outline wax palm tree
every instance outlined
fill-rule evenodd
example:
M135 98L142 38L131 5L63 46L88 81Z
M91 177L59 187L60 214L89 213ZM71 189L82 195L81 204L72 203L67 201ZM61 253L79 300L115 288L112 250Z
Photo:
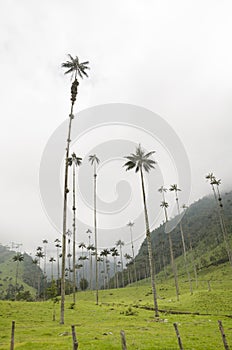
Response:
M79 259L80 260L84 260L84 254L83 249L87 247L86 246L84 242L82 242L78 245L79 249L80 247L82 251L81 256ZM84 278L84 262L83 264L83 280Z
M61 283L61 296L60 323L64 325L64 314L65 292L65 269L66 247L66 233L67 229L66 225L67 219L67 195L69 191L68 186L68 178L69 152L71 140L71 131L72 121L74 118L73 110L77 95L79 82L78 83L77 76L83 78L84 76L88 77L86 70L90 68L88 66L89 62L88 61L80 63L77 55L74 59L69 53L69 60L62 64L62 68L67 69L64 74L71 74L72 78L74 77L71 87L71 108L69 116L69 122L67 142L66 148L65 161L65 166L64 189L64 194L63 217L63 224L62 247L62 260Z
M107 257L110 253L109 249L106 248L102 250L100 254L100 256L104 257L105 258L104 263L104 275L105 273L104 281L106 281L106 286L104 282L104 287L105 289L107 285L108 286L107 270Z
M177 268L174 260L173 245L172 240L171 233L169 230L168 235L169 245L171 261L171 264L173 272L175 284L176 294L177 299L179 302L179 290L178 279ZM168 222L168 218L167 209L169 205L168 204L165 200L165 192L167 192L167 188L166 188L162 186L157 190L162 194L162 198L163 200L160 205L164 210L165 219L166 223Z
M122 248L125 244L121 239L116 242L116 246L119 247L120 251L120 255L121 263L120 267L121 267L122 283L122 287L124 287L124 274L123 259L123 255Z
M124 256L127 262L126 264L127 270L128 277L127 275L128 280L128 284L130 284L131 280L130 275L130 267L133 262L132 263L133 259L132 256L126 253Z
M36 257L38 258L38 264L39 268L38 275L38 298L40 298L40 287L41 277L41 273L40 269L41 259L45 258L44 257L43 248L39 246L40 247L37 247Z
M116 247L114 247L110 249L111 254L114 260L114 288L118 288L117 279L117 260L116 260L119 255L119 253Z
M98 287L99 289L98 282L98 266L97 262L98 258L97 241L97 223L96 208L96 204L97 186L97 165L98 165L100 161L98 157L94 154L89 156L89 161L93 167L94 171L94 226L95 244L95 250L96 248L95 254L96 252L95 259L95 270L96 288L96 303L98 306Z
M59 291L60 275L60 266L59 262L60 254L60 247L61 249L60 241L61 243L60 239L56 238L54 242L56 243L55 246L57 249L57 287Z
M198 278L196 265L194 261L194 254L192 245L192 241L191 236L189 230L188 231L187 236L188 236L190 252L191 252L192 262L195 278L196 286L197 289L198 287ZM186 213L186 211L188 208L189 207L184 204L183 203L182 208Z
M45 239L41 242L43 242L44 248L44 273L45 279L47 274L46 271L46 265L47 251L47 247L48 241L49 240Z
M44 251L44 272L43 270L44 274L43 278L44 280L44 301L46 298L47 282L47 265L46 267L47 263L47 247L48 241L47 239L43 239L43 242L42 240L44 247L43 245Z
M73 273L72 277L73 277L72 283L73 289L73 302L75 305L76 299L76 293L75 295L76 289L76 276L75 272L76 258L76 170L77 166L81 166L82 158L75 156L77 155L73 152L71 157L68 160L68 165L73 167L73 171L72 175L73 189L73 201L72 205L73 217L73 233L72 231L73 237L73 248L72 246L73 254L72 267Z
M155 166L156 162L149 158L155 153L154 151L147 153L141 148L140 144L136 149L136 153L129 156L125 157L128 161L124 165L127 171L135 168L135 173L140 172L142 191L144 210L146 230L146 234L148 250L150 268L151 272L151 280L153 296L155 315L157 317L159 316L158 309L157 296L155 282L155 273L154 260L152 252L152 245L149 224L146 199L144 181L144 176L143 171L148 172Z
M136 283L137 281L137 274L136 270L135 255L134 251L133 238L133 234L132 229L134 225L134 223L130 221L129 222L127 225L129 227L130 231L131 242L132 254L133 260L134 272L134 276Z
M37 267L38 263L38 259L36 256L33 260L32 258L32 264L36 265ZM33 278L33 285L36 290L36 276L34 273Z
M68 272L69 286L70 288L70 280L71 264L71 258L72 256L71 251L71 246L70 248L71 242L71 237L72 233L71 230L68 230L66 234L66 235L68 238L68 252L67 256L68 260Z
M187 275L189 283L190 291L191 294L193 294L192 284L190 275L188 267L187 257L186 248L185 242L183 229L181 220L179 224L181 235L182 245L184 256L184 260L185 268ZM168 189L172 192L175 192L175 196L177 208L178 214L180 217L180 207L179 203L178 192L182 190L180 189L179 189L177 184L172 184L174 185L170 185L170 189Z
M92 260L93 252L95 252L95 248L93 244L91 244L91 236L92 232L89 228L86 232L88 234L89 242L89 246L88 244L87 249L89 252L89 278L90 276L89 281L89 287L91 291L92 288Z
M207 180L210 180L210 184L212 188L214 196L216 202L216 206L219 220L220 226L222 233L225 247L230 265L232 268L232 254L227 231L224 219L223 211L223 207L222 200L219 188L220 183L221 185L221 180L217 180L213 173L209 173L206 177ZM214 185L215 187L216 185L217 192L218 193L216 193Z
M49 261L51 264L51 279L53 282L53 263L56 261L54 257L50 257Z
M15 254L12 259L13 259L13 261L17 263L16 266L16 271L15 286L15 301L17 297L17 290L18 280L19 264L20 263L24 260L24 258L23 254L22 254L18 252L17 254L16 252L16 256Z

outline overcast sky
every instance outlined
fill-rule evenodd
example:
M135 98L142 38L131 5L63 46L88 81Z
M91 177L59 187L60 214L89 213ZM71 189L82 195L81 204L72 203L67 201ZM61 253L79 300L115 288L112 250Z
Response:
M231 40L232 26L231 17L232 1L199 0L152 0L141 1L135 0L100 1L58 0L39 1L23 0L1 1L0 10L0 82L1 104L0 153L1 160L0 205L0 242L4 244L15 242L24 244L22 249L32 253L45 237L52 243L59 235L44 211L40 196L39 171L42 154L48 141L56 129L67 120L69 109L70 78L64 75L60 66L67 58L67 54L77 55L81 61L90 60L89 78L81 81L76 108L76 112L98 105L112 103L126 103L143 107L159 115L175 131L185 148L191 166L192 180L190 203L209 193L211 189L203 177L211 171L222 180L224 190L231 189L230 179L232 167L231 147L232 143L231 131L232 51ZM105 194L103 172L99 185L99 200L110 201L108 187ZM129 241L128 231L124 222L119 224L121 234L106 244L113 244L119 238ZM106 177L112 176L116 185L122 178L114 178L116 171L113 166L105 169ZM97 134L91 134L91 149L100 145ZM138 193L134 199L142 211ZM80 241L84 239L84 232L80 232ZM104 238L100 238L100 245L104 246ZM137 250L142 238L136 241ZM141 237L141 232L136 231L136 237ZM132 212L127 221L134 219ZM132 173L127 180L132 181ZM90 147L86 152L92 152Z

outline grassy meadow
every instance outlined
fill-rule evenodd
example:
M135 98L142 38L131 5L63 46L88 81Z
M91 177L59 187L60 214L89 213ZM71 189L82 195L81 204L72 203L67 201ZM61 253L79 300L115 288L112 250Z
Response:
M152 294L149 280L140 282L122 289L115 289L100 291L99 296L100 304L95 305L95 291L77 292L77 305L72 309L72 297L67 295L65 306L65 325L59 325L59 304L55 304L56 314L56 320L52 321L53 311L53 301L39 302L24 302L0 301L0 349L10 349L11 320L16 321L15 333L15 349L29 350L44 349L50 350L54 349L59 350L72 349L71 325L74 324L79 345L78 349L97 349L102 350L121 349L120 329L125 331L128 350L133 349L179 349L173 323L177 322L184 349L200 350L205 349L215 350L223 349L223 345L218 327L217 319L222 321L228 343L232 346L232 288L231 269L227 263L219 267L212 267L202 271L199 277L199 285L197 291L194 287L194 294L190 295L188 284L184 278L180 279L180 301L176 301L173 280L166 280L158 275L157 286L159 307L161 311L159 320L155 319L152 307ZM211 291L208 290L207 280L210 280ZM181 314L175 313L180 311L185 313Z

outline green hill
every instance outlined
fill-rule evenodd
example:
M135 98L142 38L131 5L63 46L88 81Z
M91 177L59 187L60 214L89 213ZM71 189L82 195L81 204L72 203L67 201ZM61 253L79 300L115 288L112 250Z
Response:
M186 211L182 219L182 224L186 246L188 259L190 264L194 263L198 272L205 267L222 264L228 261L228 256L226 251L224 242L217 213L215 200L213 196L207 196L192 204ZM151 232L152 243L155 263L156 274L161 272L166 275L171 274L170 261L170 251L169 247L168 236L165 232L165 224L161 224L158 228ZM144 240L135 259L138 278L140 280L149 276L149 265L146 238ZM184 267L183 253L180 229L178 224L171 233L173 244L174 256L177 262L179 274L184 274ZM222 195L223 209L226 227L229 235L231 246L232 240L232 191ZM133 277L133 265L131 262L127 268ZM170 220L171 225L177 221L178 216ZM129 274L125 274L126 283L128 283ZM192 252L190 249L190 240L192 247ZM194 278L193 273L191 270L191 277ZM113 280L110 284L113 285Z
M30 300L34 298L38 287L38 282L40 277L41 281L43 275L41 269L37 265L33 264L32 258L26 253L22 254L24 260L17 262L12 259L18 254L16 252L8 249L7 247L0 245L0 299L14 299L16 295L16 288L17 290L17 299L25 299ZM17 276L17 287L16 284L16 274ZM18 276L17 273L17 268L18 270Z

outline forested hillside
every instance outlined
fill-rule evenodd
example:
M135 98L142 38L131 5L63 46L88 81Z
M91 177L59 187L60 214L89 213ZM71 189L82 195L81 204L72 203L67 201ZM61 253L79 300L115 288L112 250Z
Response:
M186 209L186 213L182 219L182 224L184 236L186 244L187 252L193 258L198 269L212 265L216 265L228 261L228 257L226 251L217 211L215 199L213 196L208 196L199 200ZM156 273L164 269L164 266L170 264L170 253L167 234L165 232L165 224L164 224L151 233L153 246L156 270ZM231 241L232 235L232 191L222 194L223 209L226 227ZM145 277L146 272L149 268L148 263L147 244L145 239L135 259L140 278ZM173 243L174 257L176 258L182 255L183 253L180 229L179 224L171 233ZM192 252L190 252L190 243L192 246Z
M38 284L39 280L42 280L42 272L40 268L35 264L33 262L32 258L28 254L24 253L15 252L4 246L0 245L0 299L15 299L17 294L17 299L25 299L30 300L35 294L36 289L38 289Z

